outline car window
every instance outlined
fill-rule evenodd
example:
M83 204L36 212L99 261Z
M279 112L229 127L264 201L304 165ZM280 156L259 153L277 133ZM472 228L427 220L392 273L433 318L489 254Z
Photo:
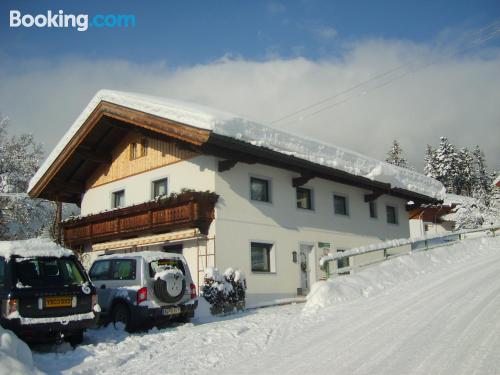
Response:
M158 269L171 267L179 269L185 276L185 271L184 266L182 261L178 259L158 259L160 260L155 260L149 263L149 271L150 277L154 277L154 276Z
M111 270L111 261L107 260L102 260L104 261L99 261L95 262L92 266L89 274L91 279L94 280L107 280L111 279L110 268Z
M66 258L17 258L15 265L15 273L17 278L16 285L23 287L29 286L32 287L53 286L68 285L78 285L85 282L85 277L72 259Z
M5 259L1 257L0 258L0 287L4 287L5 285Z
M113 266L112 279L117 280L134 280L136 277L136 260L123 259L125 260L113 260Z

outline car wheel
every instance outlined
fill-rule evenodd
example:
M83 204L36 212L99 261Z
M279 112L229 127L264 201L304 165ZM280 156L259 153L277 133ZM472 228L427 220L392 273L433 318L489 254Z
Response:
M114 307L112 311L112 321L116 329L118 323L120 323L124 325L126 330L130 330L130 312L127 306L122 303L117 303Z
M83 342L84 334L84 330L80 330L72 333L70 337L69 335L67 342L68 341L73 348L74 348Z

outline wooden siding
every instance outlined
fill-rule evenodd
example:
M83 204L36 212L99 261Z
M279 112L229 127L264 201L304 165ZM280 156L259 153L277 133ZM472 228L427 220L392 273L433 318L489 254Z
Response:
M152 138L148 138L136 133L129 133L118 145L112 152L112 163L109 165L104 165L98 168L94 174L88 179L86 187L87 189L106 184L124 178L191 158L197 155L195 152L180 148L175 140L163 140ZM134 143L137 145L136 153L138 157L131 161L131 148ZM147 153L143 156L143 141L147 140Z

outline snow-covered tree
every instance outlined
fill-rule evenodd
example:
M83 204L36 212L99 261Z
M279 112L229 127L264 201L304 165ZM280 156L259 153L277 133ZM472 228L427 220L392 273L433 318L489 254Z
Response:
M429 177L436 178L437 178L438 174L437 169L436 152L432 147L432 146L428 144L426 148L424 159L424 174Z
M454 189L453 189L456 194L470 196L472 195L472 193L474 182L474 161L469 149L466 147L461 149L458 153L457 157L457 165L454 184Z
M493 187L492 184L493 180L487 170L484 154L478 145L476 145L473 151L474 167L474 177L473 192L473 196L480 200L484 205L489 206L492 198Z
M450 143L446 137L441 137L439 147L435 150L435 154L434 156L436 179L442 182L449 192L454 192L454 184L457 179L457 175L459 174L458 161L458 156L454 145Z
M22 239L37 236L46 228L51 227L54 215L54 206L52 202L29 198L26 193L29 181L39 166L43 153L41 147L30 134L9 137L7 131L8 119L0 115L0 239Z
M409 166L403 154L403 151L397 140L394 140L393 143L391 150L387 153L386 163L387 162L394 165L405 168L408 168Z

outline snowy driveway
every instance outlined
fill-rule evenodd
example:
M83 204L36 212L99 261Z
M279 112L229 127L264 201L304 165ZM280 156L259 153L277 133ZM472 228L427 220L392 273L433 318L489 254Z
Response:
M334 304L315 313L304 314L302 305L263 309L231 317L222 321L197 325L190 324L174 328L129 336L110 328L92 332L87 339L87 343L73 351L57 354L34 354L35 364L43 371L53 374L148 374L152 372L160 374L200 374L216 372L220 374L398 374L500 374L500 238L468 241L467 246L459 245L455 250L467 255L446 260L437 267L422 270L418 276L372 295ZM444 251L453 251L454 245ZM385 275L381 272L381 283Z

